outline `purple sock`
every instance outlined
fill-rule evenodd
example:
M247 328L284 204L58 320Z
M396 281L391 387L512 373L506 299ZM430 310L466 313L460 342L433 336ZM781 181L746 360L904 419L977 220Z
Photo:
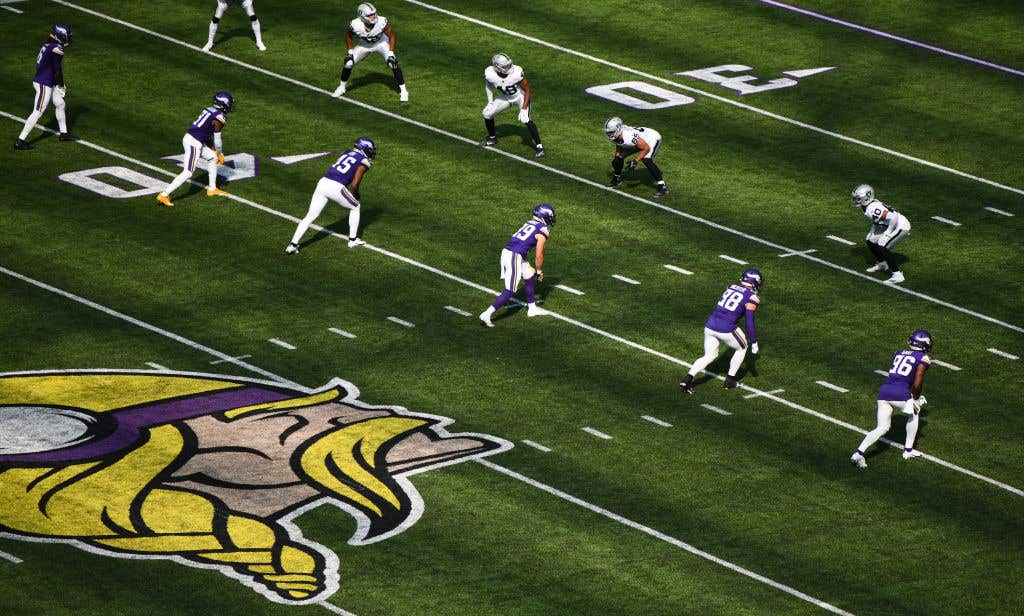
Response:
M513 294L510 290L504 290L496 299L492 304L492 307L496 310L500 308L509 301Z
M524 291L527 303L534 303L535 299L535 277L531 277L524 281Z

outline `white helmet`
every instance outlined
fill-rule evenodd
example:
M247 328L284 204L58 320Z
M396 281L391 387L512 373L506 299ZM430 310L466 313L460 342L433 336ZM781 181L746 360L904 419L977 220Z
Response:
M864 208L874 200L875 194L873 189L870 185L864 184L860 184L851 192L851 206L858 207Z
M606 137L611 141L613 141L619 138L623 129L623 123L620 117L611 117L605 122L604 129Z
M492 58L492 66L499 75L506 76L512 71L513 63L510 57L503 53L497 53Z
M358 6L357 11L358 16L367 27L374 25L378 19L377 15L377 11L373 4L369 3L363 3Z

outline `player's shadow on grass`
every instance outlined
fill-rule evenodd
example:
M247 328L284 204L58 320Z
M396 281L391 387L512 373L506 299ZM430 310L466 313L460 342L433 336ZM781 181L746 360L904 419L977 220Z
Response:
M870 252L866 252L866 248L863 243L859 248L851 248L851 256L861 256L865 259L864 263L869 266L873 266L875 262ZM894 258L901 269L910 259L906 255L899 253L893 253Z
M757 378L759 375L756 365L760 357L749 352L749 349L744 363L740 368L737 374L737 379L742 383L746 377ZM721 355L705 369L723 376L727 374L730 361L732 357L732 352L731 351ZM699 376L694 378L694 387L717 379L717 377L713 377L704 372Z
M346 89L346 94L350 93L363 87L375 84L382 84L386 86L395 93L399 93L399 89L393 75L385 65L384 69L386 72L375 71L368 72L350 80Z
M495 129L496 135L500 141L518 136L521 140L522 145L532 148L536 147L529 133L529 131L524 124L515 121L514 123L497 123ZM512 107L505 115L509 113L516 113L516 108ZM502 116L500 115L495 117L496 123L500 120Z
M894 411L890 430L883 436L902 447L906 440L906 421L910 416L898 411ZM927 409L922 409L918 421L919 422L918 431L915 437L914 448L917 449L925 433L928 423L925 417L927 413ZM879 446L872 446L864 455L869 459L886 453L895 448L890 447L880 441ZM903 417L904 421L897 420L897 415Z
M56 132L42 131L40 135L29 139L26 143L33 144L44 141L48 139L56 137L59 132L59 125L54 117L51 121L44 125L42 125ZM74 128L78 117L89 111L89 106L75 106L68 109L67 114L67 124L69 132L75 133Z
M253 34L251 26L240 27L236 27L226 32L222 30L218 31L218 34L215 39L215 51L217 45L221 45L235 38L243 38L248 39L251 44L255 47L255 38ZM261 21L261 34L264 35L271 31Z
M335 233L347 236L348 232L348 210L345 210L344 216L332 223L325 225L306 241L300 243L300 249L305 248L331 236ZM359 233L362 238L366 229L370 227L377 218L379 214L376 210L364 210L360 217Z

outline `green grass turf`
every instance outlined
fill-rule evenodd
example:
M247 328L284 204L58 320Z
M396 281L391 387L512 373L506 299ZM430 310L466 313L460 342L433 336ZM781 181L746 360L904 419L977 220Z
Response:
M336 237L313 242L295 259L281 256L294 223L238 204L180 191L175 210L160 209L151 198L111 201L53 179L62 172L125 163L93 150L47 138L29 155L4 151L4 266L147 321L311 387L338 375L359 385L365 399L454 417L456 429L537 441L554 449L548 455L520 445L497 462L854 613L1015 613L1023 576L1020 496L922 460L905 464L893 450L871 458L868 473L858 473L845 461L860 435L765 399L746 400L708 381L691 400L674 388L683 368L560 321L512 315L490 331L442 308L449 304L476 314L489 300L487 293L367 250L349 251ZM92 142L172 171L161 156L176 154L181 132L213 92L227 87L239 101L225 131L225 150L261 155L260 177L228 186L234 193L300 218L327 158L282 167L267 157L339 149L363 132L379 141L380 157L363 186L365 238L370 242L490 288L498 288L496 254L534 202L551 201L559 211L541 292L557 312L689 362L701 352L700 326L712 304L743 267L718 259L723 252L760 266L768 280L759 317L764 356L745 382L843 421L871 428L878 375L911 329L926 325L938 339L935 357L964 367L959 373L934 366L925 385L932 407L918 441L927 452L1019 488L1021 430L1019 365L986 352L990 346L1021 355L1023 337L1009 330L698 224L99 19L43 2L2 23L0 85L6 112L24 116L34 45L52 21L71 21L77 39L66 60L72 129ZM603 182L611 150L599 130L608 114L653 126L667 138L659 161L674 191L664 203L857 270L867 265L866 250L825 241L829 233L860 242L865 220L846 205L849 188L866 179L915 223L903 246L910 288L1018 325L1017 311L1021 196L818 135L703 97L694 105L641 115L589 96L583 88L634 77L404 3L380 8L394 23L413 102L400 107L383 63L370 57L356 69L350 97L471 138L482 135L480 71L499 48L523 64L537 92L536 114L552 167ZM813 606L472 463L414 477L428 509L416 527L388 541L357 549L344 544L353 527L349 516L323 508L299 518L303 532L337 551L343 565L336 603L358 614L813 613ZM698 2L654 7L673 16L630 38L636 24L611 3L506 5L450 2L446 7L659 75L723 63L747 63L759 73L837 64L842 69L743 102L1021 188L1019 117L1011 116L1020 81L761 7ZM26 558L3 583L12 604L27 613L152 612L284 613L231 579L167 562L126 562L51 546L4 541L1 548ZM4 370L142 366L150 360L180 370L212 370L205 355L4 276ZM330 90L336 85L342 15L329 3L311 2L302 10L258 4L270 52L256 52L237 7L225 17L216 51ZM211 4L103 2L96 9L201 46ZM530 156L513 115L498 116L503 150ZM44 575L67 578L70 597L41 594L30 585ZM111 588L100 595L75 572L96 567ZM329 208L320 222L345 233L345 212ZM642 173L623 190L646 197L654 190ZM616 437L604 443L579 430L589 425ZM818 378L850 388L845 396L817 386ZM667 430L638 419L645 413L676 424ZM928 219L943 215L965 224L953 230ZM580 298L551 287L558 282L587 291ZM418 324L409 331L383 319L393 315ZM643 281L637 288L609 278L613 272ZM691 278L663 269L667 262L695 271ZM296 344L291 352L266 343L271 336ZM1006 219L984 211L984 204L1019 214ZM328 326L352 331L355 341L326 333ZM701 402L729 409L731 418L709 413ZM684 82L731 99L730 91Z

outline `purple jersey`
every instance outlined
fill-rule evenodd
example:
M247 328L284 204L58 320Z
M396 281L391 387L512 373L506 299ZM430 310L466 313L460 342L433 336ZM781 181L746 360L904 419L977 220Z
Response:
M546 237L549 236L549 230L547 224L535 217L522 225L517 232L513 234L505 248L514 253L525 256L536 246L537 242L536 235L541 234Z
M705 327L714 331L722 333L729 333L736 329L740 320L744 315L749 306L756 308L760 301L759 297L753 289L739 284L730 284L723 294L715 309L705 323Z
M213 137L214 132L214 121L219 121L222 125L226 123L226 114L214 107L206 107L191 125L187 132L196 139L201 142L206 143Z
M906 401L912 397L911 389L916 373L917 365L930 366L931 361L927 354L921 351L903 350L894 354L892 365L889 371L887 379L880 389L878 395L878 400L893 401Z
M354 179L356 171L360 165L368 168L372 165L371 160L362 153L355 150L348 150L341 155L334 164L330 166L324 175L324 177L338 182L346 186Z
M52 87L56 85L61 85L62 80L58 81L57 77L62 71L62 61L64 49L59 43L49 42L42 45L37 57L37 64L35 76L33 81L41 85Z

